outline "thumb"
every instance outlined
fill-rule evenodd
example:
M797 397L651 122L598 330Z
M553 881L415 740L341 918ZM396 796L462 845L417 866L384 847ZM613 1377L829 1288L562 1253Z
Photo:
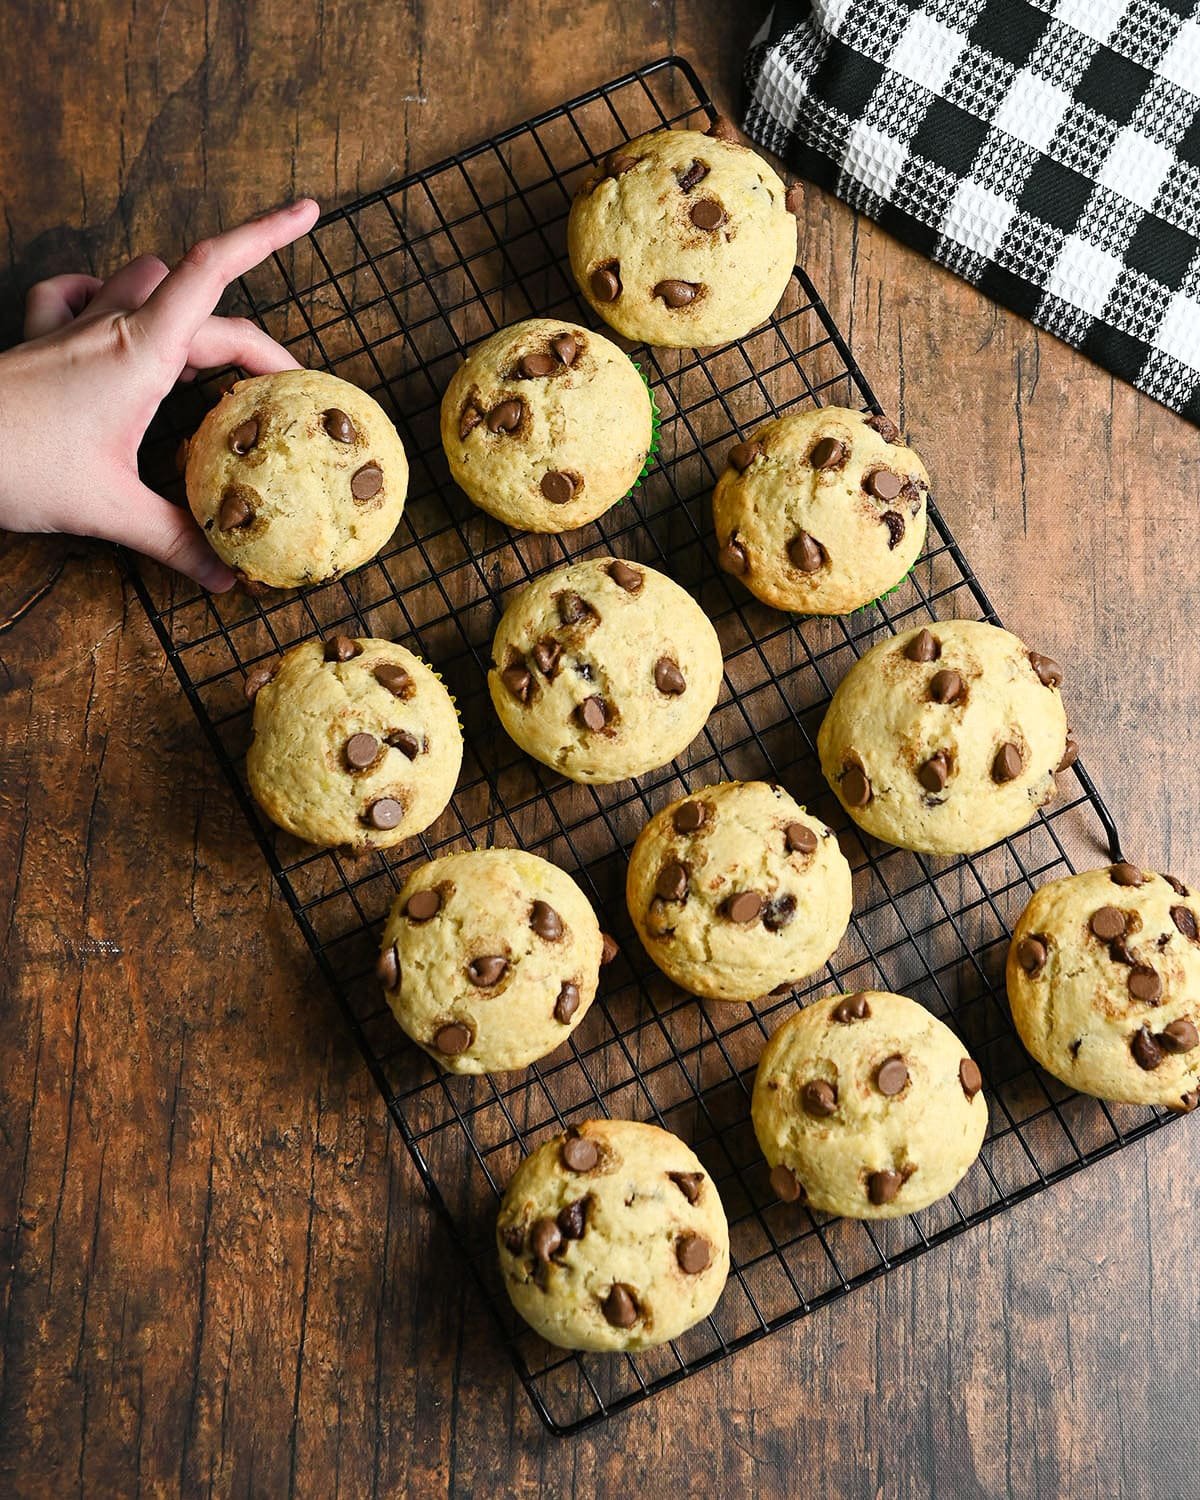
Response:
M212 592L225 592L234 586L236 579L232 570L215 555L189 511L169 502L133 478L128 484L110 495L97 495L80 520L79 530L128 547L182 573Z

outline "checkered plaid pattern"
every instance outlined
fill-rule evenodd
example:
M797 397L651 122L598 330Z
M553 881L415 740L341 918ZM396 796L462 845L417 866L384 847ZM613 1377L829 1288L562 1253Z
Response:
M746 131L797 169L1004 304L1083 351L1109 370L1193 421L1200 422L1200 25L1194 15L1200 0L812 0L777 4L748 58Z

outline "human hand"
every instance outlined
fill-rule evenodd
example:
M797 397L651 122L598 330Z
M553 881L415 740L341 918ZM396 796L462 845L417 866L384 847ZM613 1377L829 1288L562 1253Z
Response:
M313 200L303 199L193 246L172 270L152 255L138 256L105 281L82 274L60 275L35 285L28 294L24 332L27 341L0 355L0 528L18 532L66 532L117 541L180 571L216 593L233 587L235 575L212 551L189 513L141 484L136 453L154 413L174 384L200 370L230 364L256 375L297 368L297 361L250 320L213 316L213 309L229 283L310 229L319 212Z

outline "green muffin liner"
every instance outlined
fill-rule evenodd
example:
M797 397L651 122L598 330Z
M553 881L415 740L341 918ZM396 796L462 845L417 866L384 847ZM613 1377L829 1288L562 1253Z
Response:
M631 361L645 388L651 411L652 425L651 440L643 466L637 479L626 494L613 504L619 505L632 496L645 479L660 448L660 437L661 417L650 384L637 362Z

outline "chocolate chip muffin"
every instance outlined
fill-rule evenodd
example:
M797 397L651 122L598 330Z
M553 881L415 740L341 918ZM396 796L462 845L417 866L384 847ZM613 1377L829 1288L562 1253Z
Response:
M571 780L610 784L669 763L699 733L716 701L722 680L723 658L712 624L684 589L651 568L612 558L595 558L542 574L516 596L504 613L493 642L489 687L495 708L507 732L525 751Z
M568 249L573 273L587 301L613 328L630 339L662 346L692 347L722 344L743 335L769 318L784 294L796 260L796 224L784 185L770 166L722 127L717 134L661 128L614 149L594 174L586 179L573 202L568 223Z
M562 1348L618 1352L648 1348L677 1337L711 1313L723 1290L729 1267L728 1227L716 1187L692 1151L677 1137L657 1127L630 1121L601 1119L585 1123L544 1143L520 1165L506 1190L497 1221L498 1254L506 1289L518 1313L547 1341Z
M750 1000L806 977L826 962L841 941L851 914L852 886L850 869L829 829L799 806L781 787L761 782L730 782L710 786L664 808L649 821L635 843L627 872L626 895L631 918L650 957L668 977L690 993L718 1000Z
M441 405L441 438L454 478L477 506L513 527L540 532L562 532L592 521L628 493L639 479L651 448L653 429L649 392L632 361L607 338L572 324L536 318L505 328L474 349L449 383Z
M395 900L383 932L378 973L394 1015L406 1034L449 1071L465 1075L520 1069L558 1048L582 1021L596 994L603 941L594 911L568 874L542 859L519 850L494 848L450 854L423 865L408 878Z
M1053 881L1036 890L1015 928L1007 965L1007 987L1013 1018L1026 1048L1045 1069L1075 1089L1110 1100L1192 1111L1200 1099L1200 889L1124 862Z
M288 589L336 578L372 558L390 538L404 509L409 470L402 442L380 405L358 388L319 370L294 370L239 381L208 414L187 447L186 486L189 506L213 548L248 583Z
M436 674L416 655L387 640L338 636L325 642L310 640L290 649L278 664L256 668L246 683L254 702L253 737L246 759L250 788L263 811L281 828L313 844L364 850L390 847L426 829L442 813L455 787L464 749L454 702Z
M769 1167L771 1188L784 1202L803 1202L813 1209L859 1219L899 1217L928 1206L951 1191L978 1156L988 1122L980 1070L950 1029L911 998L885 992L870 991L818 1000L788 1020L768 1041L757 1070L752 1101L752 1123Z
M952 619L915 628L879 643L853 665L836 691L817 737L821 768L850 816L868 833L902 847L940 855L978 851L1019 830L1055 794L1055 773L1075 758L1059 690L1063 673L1055 661L1028 649L1016 636L987 623Z
M798 412L767 423L733 447L712 498L720 566L740 578L762 602L780 609L811 614L840 614L866 605L902 580L920 553L925 536L928 477L920 458L902 442L897 428L885 417L834 407Z

